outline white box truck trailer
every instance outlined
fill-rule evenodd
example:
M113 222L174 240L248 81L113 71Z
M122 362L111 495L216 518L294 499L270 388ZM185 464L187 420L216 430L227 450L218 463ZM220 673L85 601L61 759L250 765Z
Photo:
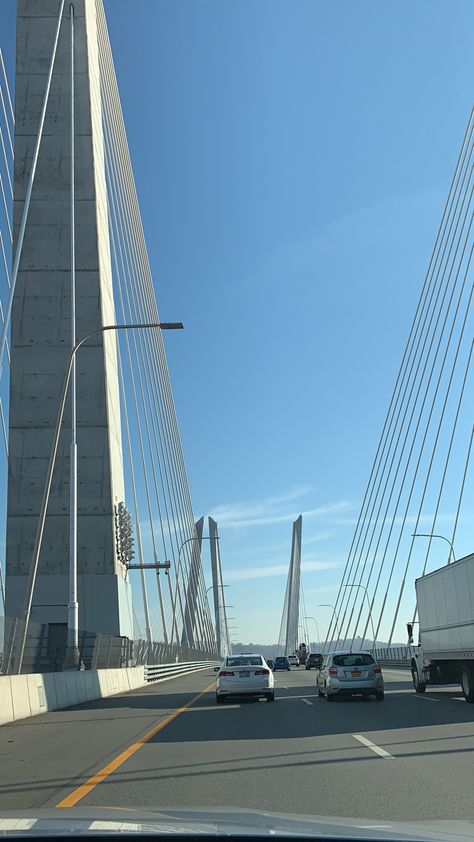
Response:
M412 677L416 692L424 693L428 685L460 684L466 701L474 703L474 553L421 577L415 583L419 622L418 645L413 647L410 657ZM407 624L409 644L413 644L413 624Z

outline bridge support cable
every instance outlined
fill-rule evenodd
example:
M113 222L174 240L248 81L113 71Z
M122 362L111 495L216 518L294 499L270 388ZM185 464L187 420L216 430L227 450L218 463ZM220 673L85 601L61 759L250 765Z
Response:
M389 517L389 508L395 489L395 483L398 477L398 473L402 463L400 459L390 493L388 502L382 520L382 527L380 531L379 538L367 581L367 585L370 581L380 541L383 535L383 530L386 520L390 526L375 588L376 593L385 562L393 529L395 525L395 520L403 493L415 446L431 384L432 377L436 369L437 358L442 345L442 340L458 279L466 247L466 242L463 247L461 262L451 294L432 362L427 383L415 426L415 430L408 455L405 461L405 467L395 506L394 512ZM431 337L428 353L420 379L406 435L400 456L403 457L409 433L415 417L415 411L422 388L425 383L425 378L430 355L436 335L436 331L443 309L439 309L434 331ZM431 408L419 459L420 462L427 433L444 368L443 364ZM456 311L457 315L467 275L466 271ZM451 331L444 360L445 362L453 332ZM442 301L441 307L443 306L448 287L446 286ZM448 284L451 277L451 271L448 278ZM417 470L416 469L414 480L416 479Z
M434 445L432 449L419 508L419 518L421 513L436 454L436 449L443 424L446 405L454 376L469 311L471 295L466 303L463 298L466 281L470 266L472 251L468 247L471 234L472 218L471 204L473 195L471 184L473 169L471 164L472 150L472 112L467 131L469 147L464 144L458 164L459 169L451 204L453 210L449 233L444 246L442 258L438 268L436 280L438 288L428 329L430 338L424 365L422 368L415 400L406 433L406 444L410 429L415 420L414 412L421 392L421 385L428 381L416 422L415 430L409 451L395 509L392 513L387 506L382 517L382 526L368 577L364 579L368 554L366 557L359 580L369 584L377 561L377 554L385 525L389 524L390 528L382 562L378 564L379 571L371 604L371 611L374 607L377 589L380 583L393 529L397 518L398 509L413 455L417 465L412 481L398 542L385 585L385 595L383 599L376 634L377 638L387 601L388 593L393 577L404 525L406 524L417 476L429 430L438 397L441 403L444 392L445 397ZM451 373L447 386L441 384L454 332L458 329L456 319L465 310L458 345L458 350L455 355ZM416 461L415 444L425 408L430 406L425 431ZM448 320L458 285L459 279L463 273L463 279L448 337L445 341L444 335L449 324ZM431 381L436 382L434 375L438 362L438 357L443 357L437 384L434 388L434 393L430 398ZM402 586L400 590L400 598L395 610L395 620L392 624L390 641L394 632L404 586L404 580L402 575ZM352 635L354 642L360 620L362 605ZM381 508L379 507L372 532L378 527ZM356 594L352 600L352 609L351 616L353 616L357 599ZM424 348L417 367L416 378L424 355ZM368 627L366 622L363 634L363 643ZM412 554L410 547L408 565ZM412 388L408 400L411 400ZM405 443L402 449L402 455L405 448ZM457 200L453 202L457 192ZM445 345L443 356L443 341ZM391 491L395 490L394 483Z
M422 515L428 486L431 478L433 466L442 429L448 402L459 356L472 297L473 287L471 287L471 292L459 338L449 380L446 387L444 399L433 444L430 458L426 472L425 479L414 527L414 533L417 532ZM419 467L434 407L434 403L428 419L427 426L417 463L417 467L406 508L394 559L389 583L390 584L402 537L403 528L407 518L417 472ZM401 601L412 556L415 538L412 536L399 594L395 608L395 612L388 641L388 646L392 641ZM472 343L465 369L464 376L458 401L458 407L451 436L453 441L463 397L470 364L472 352ZM447 348L444 358L437 386L438 391L448 350ZM451 451L452 442L448 449L448 455L446 463L446 471L449 461L449 455ZM438 495L440 499L444 482L442 478ZM435 523L439 504L436 506ZM381 614L383 614L384 602ZM452 331L454 330L454 321Z
M145 399L143 383L141 361L135 335L131 340L127 335L125 339L126 357L128 362L135 415L135 421L138 433L139 450L141 458L141 466L145 489L149 525L154 561L158 561L157 543L155 538L154 517L152 510L148 469L148 463L151 467L158 503L158 510L161 526L162 522L154 459L146 460L141 418L143 414L145 424L148 449L148 453L152 452L150 431L148 405ZM116 198L115 186L112 182L109 189L110 201L113 223L111 227L111 239L115 240L115 230L118 225L117 244L113 243L113 250L119 302L124 322L131 321L139 321L131 306L126 281L127 270L122 245L123 232L120 228ZM163 638L168 638L163 607L163 598L160 579L157 574L157 585L160 606ZM140 412L136 385L137 381L141 408ZM131 345L133 345L135 363L132 359ZM146 573L141 570L143 581ZM133 462L133 451L131 451L131 462ZM117 249L120 253L120 261L117 255Z
M160 508L167 516L167 527L162 529L162 543L172 549L176 596L170 586L170 600L173 617L177 616L177 608L182 598L182 587L186 599L192 599L193 587L196 594L196 607L193 613L192 628L185 630L192 643L203 642L215 647L200 558L196 559L196 549L185 545L180 557L180 547L191 534L194 538L196 531L168 373L162 338L158 330L146 336L140 334L133 343L133 371L137 381L141 409L150 420L144 424L146 451L152 464L153 485L161 485L156 496ZM110 183L116 238L123 240L123 296L125 308L136 321L150 321L157 317L156 302L143 234L110 49L102 5L99 0L96 5L99 24L99 58L102 69L102 88L101 92L108 179ZM187 624L183 616L181 622L183 629ZM192 583L191 591L186 585L186 580Z
M118 259L115 265L122 310L131 320L139 322L140 318L133 309L127 284L131 285L135 279L131 278L129 246L125 236L125 226L123 216L123 207L120 201L120 188L111 146L111 131L108 119L107 100L104 94L105 85L103 83L102 96L102 104L104 115L104 138L108 187L113 226L120 249L120 265ZM148 422L150 412L145 400L142 376L142 361L139 350L142 346L136 341L125 340L132 389L134 396L135 414L138 419L143 414L147 427L148 454L150 450L150 433ZM147 461L151 463L152 467L163 548L164 559L170 556L176 576L176 558L173 551L169 554L163 525L162 510L156 480L155 458L145 459L140 421L138 421L140 443L139 448L142 455L142 474L146 477L148 514L154 554L156 551L156 542L154 534L154 525L150 510L150 499ZM167 529L168 536L174 536L176 532L175 525L168 520ZM138 405L136 382L139 382L141 414ZM162 598L161 581L158 577L158 592L161 606L160 591ZM168 516L168 506L165 495L165 508ZM159 470L162 478L162 467L159 461ZM173 598L171 586L169 599ZM178 600L181 605L181 596L179 592ZM133 363L131 345L133 346Z
M144 395L141 367L141 361L138 343L126 335L125 340L126 355L130 374L130 384L132 392L141 461L142 474L144 481L146 493L149 526L153 549L154 559L157 560L157 552L154 528L154 521L151 505L148 472L148 461L145 454L141 420L143 414L147 428L147 438L149 450L151 445L148 423L149 412ZM122 245L124 235L121 224L117 203L116 186L113 179L109 173L109 192L111 213L112 217L111 236L113 243L114 262L116 274L118 295L122 314L124 321L139 321L138 317L131 307L125 280L126 273L124 251ZM164 535L156 476L155 461L152 457L149 461L152 467L156 494L158 502L158 510L162 533L164 554L166 558L166 543ZM168 637L165 619L163 615L163 636ZM142 589L145 581L145 571L141 569L142 583ZM137 380L139 384L140 407L136 387ZM161 582L158 577L158 587L160 603ZM108 138L105 130L105 144L107 153ZM131 452L130 459L132 466L134 461L133 449ZM116 252L120 251L120 262ZM171 534L171 524L167 523ZM124 306L126 298L128 307ZM140 517L136 510L136 518ZM143 590L144 598L147 591ZM117 245L114 244L117 235ZM132 344L134 352L132 356Z
M455 265L457 255L463 236L466 219L466 213L462 222L464 205L467 197L470 193L469 184L472 172L471 160L472 152L472 128L472 112L458 160L455 176L451 185L450 194L446 203L442 221L430 262L430 266L417 310L419 316L425 309L425 317L422 325L419 319L416 327L412 327L411 335L419 334L415 349L412 342L408 356L405 349L404 360L411 355L412 361L408 378L405 376L408 372L407 366L403 374L397 378L397 384L402 378L407 381L401 406L410 406L406 399L408 383L412 382L408 400L411 400L423 357L426 353L428 338L433 330L434 313L438 312L438 317L435 323L435 333L440 321L439 317L445 301L448 287ZM344 601L341 591L351 577L351 563L355 570L352 584L356 584L357 576L361 584L364 579L364 575L370 551L379 522L382 506L379 502L379 507L376 514L374 506L368 510L367 505L359 518L351 548L352 558L348 559L338 595L338 602L339 610ZM365 561L361 566L362 554L358 560L352 550L357 541L354 540L358 532L361 536L361 523L363 529L365 523L365 534L368 535L367 522L369 527L373 526ZM346 594L346 608L343 614L345 622L346 612L351 601L353 614L358 592L354 594ZM394 452L396 455L407 413L405 410ZM372 492L374 489L373 476L375 471L372 470L368 485L372 484ZM393 455L388 474L390 476L394 464L395 456ZM428 300L426 292L428 283L431 287L431 294ZM386 494L387 480L380 499L383 501ZM382 528L387 521L387 509L382 519ZM446 286L439 306L442 287L446 280ZM345 625L346 637L349 633L350 624ZM427 359L428 359L434 342L430 343ZM418 363L413 377L414 364L418 357ZM374 565L378 550L377 546L373 561ZM388 414L389 416L393 403L393 395ZM364 502L371 492L366 491ZM434 292L437 286L438 291L435 297ZM457 233L461 224L461 234ZM422 343L423 332L426 339ZM464 191L464 188L467 179L468 185ZM399 412L395 430L398 426ZM332 636L328 633L327 640ZM379 494L380 482L377 492ZM383 429L387 428L386 422ZM378 450L380 453L380 442Z
M472 151L471 142L474 126L472 113L467 127L446 202L421 293L392 394L366 488L360 512L349 551L336 601L336 609L340 611L345 595L349 600L350 594L344 593L344 584L348 584L364 528L367 525L363 542L364 546L368 528L373 521L374 504L370 509L372 499L393 423L397 426L401 410L397 411L397 404L403 405L402 393L404 381L409 381L420 343L423 329L426 323L426 316L423 321L423 313L428 310L432 295L429 299L436 267L443 244L452 229L449 225L449 221L453 216L453 207L462 175L466 168L466 162ZM325 642L326 647L329 640L333 640L335 616L329 626ZM387 462L387 455L381 472L383 476Z
M465 463L461 485L453 530L451 538L451 544L454 545L459 519L460 512L463 498L465 485L470 459L474 435L474 427L472 427L470 436L468 449Z
M180 568L182 566L181 562L181 558L180 561ZM158 411L159 413L159 410ZM170 472L171 474L171 471ZM173 490L174 492L174 489ZM176 530L175 531L176 533Z
M115 130L114 132L114 137L118 134ZM201 595L202 593L202 586L201 588ZM156 308L156 303L155 306ZM176 419L171 419L174 420Z
M418 389L415 400L415 405L419 396L420 390ZM405 411L404 420L406 417L406 412L408 409L409 404L408 403ZM438 295L436 300L438 300L441 287L439 287L438 291ZM361 576L361 582L363 577L363 573L365 569L364 566ZM413 391L413 388L410 393L409 399L410 399ZM418 364L416 373L418 374L419 368ZM426 346L426 341L424 344L423 352ZM380 506L379 509L378 515L380 514L381 508ZM452 244L449 252L450 254L452 250ZM385 494L387 483L386 485L383 494ZM431 327L432 320L431 318L430 323ZM377 526L377 517L375 523ZM399 438L397 441L397 447L398 445ZM391 471L392 464L390 468ZM421 364L421 357L420 362ZM444 302L444 296L443 299ZM389 473L390 475L390 470Z
M12 140L12 133L14 126L14 118L12 118L12 109L10 92L2 52L0 47L0 63L2 70L2 75L0 79L0 100L2 111L0 115L0 132L3 155L3 172L7 177L10 187L10 191L8 199L5 193L3 181L2 168L0 168L0 185L2 194L3 220L0 215L0 244L7 288L10 289L10 273L4 244L3 231L3 223L7 228L10 247L9 252L11 251L12 239L12 230L11 219L13 191L10 173L14 160L14 156ZM6 415L4 404L8 405L8 396L6 392L2 395L0 391L0 422L6 458L8 459L8 436ZM2 329L5 324L6 318L3 305L2 296L0 291L0 318ZM10 349L7 335L5 342L5 349L8 365L10 364ZM9 155L6 151L3 138L2 121L8 139Z
M447 451L445 458L433 516L429 531L429 538L421 575L425 574L428 562L432 541L432 537L436 530L437 520L449 465L456 432L472 358L473 343L471 343L462 381ZM405 586L415 538L422 515L424 502L430 479L438 442L440 435L452 381L455 371L455 366L453 366L449 386L445 396L442 414L439 422L434 446L432 452L428 470L425 480L422 497L419 506L405 571L403 577L388 643L389 647L391 645Z
M10 90L10 86L8 81L8 77L6 71L5 64L1 47L0 48L0 67L1 67L3 83L7 97L9 114L9 118L13 128L15 124L15 119L13 105Z
M474 245L470 251L459 294L452 323L431 402L417 458L395 551L390 569L375 634L378 638L389 589L391 584L405 525L413 495L432 419L441 385L446 362L454 332L471 263ZM379 569L377 580L373 593L371 610L373 606L388 550L389 542L398 512L399 505L404 486L415 452L415 447L430 389L445 331L466 252L473 219L472 213L462 251L460 261L452 288L434 355L408 456L396 507L391 519L389 534L386 544L382 563ZM463 338L465 326L469 312L473 291L472 286L465 310L465 315L461 329L453 367L455 367ZM442 309L439 310L435 331L441 318ZM423 371L421 383L423 383L427 369L427 362ZM447 280L449 284L454 265L454 261ZM446 389L447 396L450 390L451 378ZM446 285L441 308L444 304L444 299L448 289ZM364 638L367 631L367 624L364 630ZM474 187L471 191L471 199L474 191ZM463 226L467 218L467 210ZM434 344L435 333L431 345ZM441 423L444 416L443 412Z

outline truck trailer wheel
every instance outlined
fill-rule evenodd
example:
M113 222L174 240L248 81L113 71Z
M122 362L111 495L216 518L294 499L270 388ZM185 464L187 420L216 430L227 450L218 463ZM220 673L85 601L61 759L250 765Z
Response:
M463 667L461 671L461 685L464 697L467 702L472 703L474 702L474 686L473 673L469 667Z
M413 660L411 666L412 679L414 688L416 693L421 694L425 693L426 689L426 682L421 682L419 679L416 663Z

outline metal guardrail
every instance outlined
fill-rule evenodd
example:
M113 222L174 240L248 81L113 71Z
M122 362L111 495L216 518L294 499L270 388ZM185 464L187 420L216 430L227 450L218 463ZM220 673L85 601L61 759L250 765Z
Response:
M407 646L400 646L396 647L378 648L375 651L376 660L383 666L387 667L391 666L408 669L410 668L410 661L411 649Z
M149 664L144 666L144 674L145 680L149 682L163 680L184 674L193 672L218 665L219 661L193 661L170 664Z

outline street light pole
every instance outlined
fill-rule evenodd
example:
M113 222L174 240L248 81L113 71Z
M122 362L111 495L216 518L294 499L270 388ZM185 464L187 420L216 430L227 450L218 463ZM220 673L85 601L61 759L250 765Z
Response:
M184 547L189 543L193 541L211 540L211 536L200 536L202 537L197 536L192 536L182 541L178 551L178 563L176 573L175 594L174 601L171 592L173 615L172 620L171 641L173 639L174 630L176 626L176 639L178 644L177 624L176 617L176 607L178 592L178 582L181 566L181 553ZM213 586L212 586L206 590L206 596L210 589L211 590ZM210 644L213 641L209 641Z
M336 610L335 605L331 604L319 604L315 607L329 607L333 609L333 618L335 618L335 622L336 632L338 636L338 641L340 637L340 623L338 614Z
M310 619L314 621L316 625L317 631L318 641L317 641L319 645L321 642L321 640L319 630L318 622L315 616L306 616L305 619Z
M20 639L17 668L17 674L21 673L35 584L44 531L45 523L57 453L66 400L75 356L84 343L97 334L103 334L108 331L113 331L155 328L166 329L183 329L182 323L155 323L109 325L103 326L91 332L73 346L70 354L62 391L53 439L52 447L42 499L32 558L27 585L25 597L22 628ZM74 629L74 639L78 644L78 630L77 625ZM77 568L75 572L77 578Z
M361 584L347 584L342 586L345 588L359 588L363 590L367 599L369 611L369 615L372 627L373 637L373 647L375 652L376 645L374 625L371 607L370 600L368 594L367 588Z
M447 542L450 547L451 552L449 557L448 560L448 564L450 564L451 553L452 553L453 563L456 559L454 550L453 543L443 535L431 533L413 533L412 536L414 538L420 537L431 538L429 539L436 538L441 539Z

